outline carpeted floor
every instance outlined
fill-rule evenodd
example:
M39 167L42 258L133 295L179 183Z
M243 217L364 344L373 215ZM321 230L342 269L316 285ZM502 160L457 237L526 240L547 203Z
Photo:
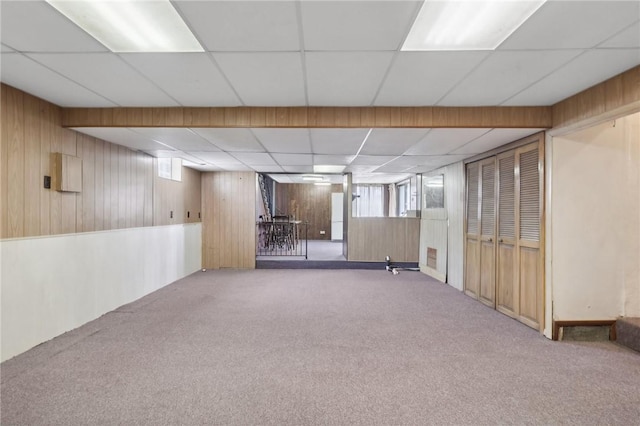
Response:
M165 425L169 424L264 425L463 425L526 424L625 425L640 424L640 354L608 342L551 342L535 331L419 273L351 270L202 271L1 364L1 424L6 425Z

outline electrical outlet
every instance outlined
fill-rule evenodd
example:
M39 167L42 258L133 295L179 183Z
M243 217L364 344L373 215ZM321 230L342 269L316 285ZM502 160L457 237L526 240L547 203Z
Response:
M190 211L188 211L187 214L187 218L190 218Z
M326 233L326 231L322 230L320 231L320 235L325 235Z
M170 218L173 218L173 211L170 211Z
M49 176L44 176L44 188L46 189L50 189L51 187L51 177Z

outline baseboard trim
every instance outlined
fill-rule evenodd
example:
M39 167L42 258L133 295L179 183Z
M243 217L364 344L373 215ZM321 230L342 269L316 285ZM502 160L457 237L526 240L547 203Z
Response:
M610 326L609 340L614 341L616 340L616 320L563 320L565 321L559 320L561 321L553 321L552 336L552 340L556 341L559 339L560 331L561 327L589 326Z

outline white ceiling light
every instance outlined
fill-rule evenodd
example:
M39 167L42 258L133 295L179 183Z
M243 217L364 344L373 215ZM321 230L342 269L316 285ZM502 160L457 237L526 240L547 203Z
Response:
M304 175L303 177L302 175L302 180L309 181L314 181L319 182L323 180L324 178L323 176L311 175Z
M401 50L408 51L453 50L494 50L534 13L546 0L525 1L519 0L468 0L464 1L456 0L425 0L404 44Z
M314 185L319 186L330 186L331 184L331 182L315 182Z
M113 52L200 52L204 50L170 2L166 0L151 1L133 0L106 1L102 0L77 1L59 0L46 0L56 9L103 44Z
M342 173L346 167L347 166L341 165L314 165L313 168L314 173Z

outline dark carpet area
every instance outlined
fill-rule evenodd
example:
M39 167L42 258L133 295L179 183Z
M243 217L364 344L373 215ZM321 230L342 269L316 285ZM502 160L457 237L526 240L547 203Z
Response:
M551 342L533 330L420 273L402 272L397 276L383 270L228 270L199 272L1 364L1 424L6 425L165 425L169 424L264 425L464 425L526 424L629 425L640 424L640 354L609 342Z

